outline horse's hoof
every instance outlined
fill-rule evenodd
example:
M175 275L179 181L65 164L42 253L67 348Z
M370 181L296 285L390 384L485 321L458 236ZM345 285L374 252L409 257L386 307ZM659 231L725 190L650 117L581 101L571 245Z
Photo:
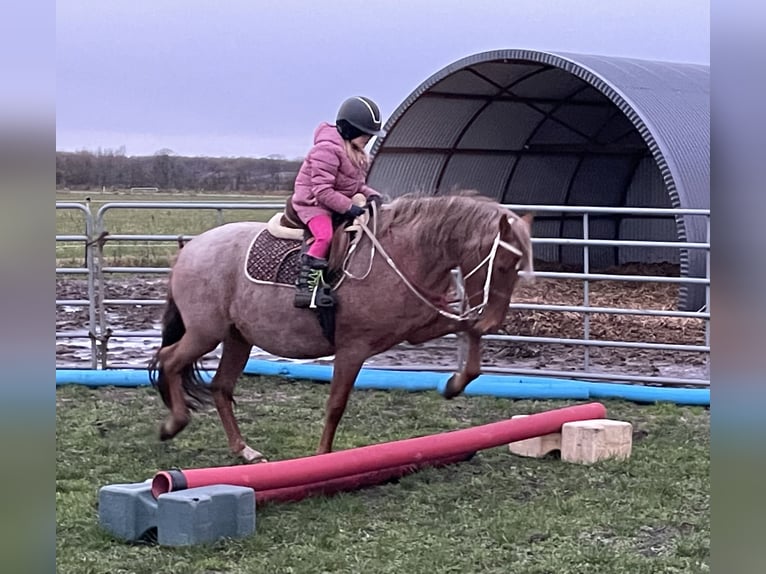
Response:
M264 462L268 462L264 455L258 451L253 449L248 446L246 446L236 454L240 457L246 462L251 464L256 463Z
M447 382L442 393L443 397L448 400L449 400L457 396L460 392L455 392L454 387L455 377L454 373Z
M159 435L160 440L164 442L173 438L188 425L188 419L180 422L180 423L174 419L167 420L160 426Z
M160 427L159 431L159 435L160 441L164 442L173 438L177 433L172 432L168 429L166 424L163 423Z

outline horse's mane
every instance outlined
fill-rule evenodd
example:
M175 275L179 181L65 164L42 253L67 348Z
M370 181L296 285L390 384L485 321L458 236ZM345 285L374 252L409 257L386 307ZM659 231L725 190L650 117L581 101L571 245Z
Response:
M472 190L464 190L445 195L436 196L417 194L403 195L385 206L387 215L381 223L381 232L404 228L417 229L418 240L421 246L431 252L433 257L443 257L457 248L456 241L473 242L479 247L481 243L494 240L500 216L516 216L490 198Z
M466 254L467 249L472 250L478 260L486 255L497 234L501 217L507 217L511 222L516 244L523 253L519 271L529 271L526 280L533 280L531 274L534 270L529 221L524 221L515 213L488 197L473 190L459 190L449 194L436 196L417 193L404 195L386 204L379 220L378 235L407 233L414 235L418 245L418 251L428 253L422 264L430 268L436 260L447 259L457 253Z

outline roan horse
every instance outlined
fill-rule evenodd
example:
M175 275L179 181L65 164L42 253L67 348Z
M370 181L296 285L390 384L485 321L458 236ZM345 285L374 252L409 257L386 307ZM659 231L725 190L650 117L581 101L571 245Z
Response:
M428 197L406 196L384 205L373 217L374 235L367 225L352 255L346 261L343 280L337 289L336 335L333 345L323 334L314 311L293 308L294 287L253 283L244 276L243 259L254 236L266 226L257 222L230 223L209 230L195 237L181 249L172 267L162 329L162 342L150 365L151 377L170 413L160 428L160 440L171 439L189 423L191 411L212 397L228 439L230 451L251 463L262 459L264 455L245 444L233 412L233 390L254 345L274 355L289 358L317 358L334 354L334 366L318 453L330 452L338 425L357 376L365 360L404 341L416 344L456 332L467 342L467 352L458 371L449 380L443 395L449 399L460 394L480 373L480 336L498 328L504 319L520 270L532 271L531 215L521 217L482 195L464 194ZM196 362L223 342L219 366L210 385L200 379ZM449 304L455 289L453 268L462 272L464 290L459 311Z

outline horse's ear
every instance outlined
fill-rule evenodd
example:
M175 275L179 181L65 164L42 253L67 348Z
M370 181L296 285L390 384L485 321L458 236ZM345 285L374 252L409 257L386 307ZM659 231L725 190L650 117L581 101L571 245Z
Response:
M499 223L499 231L501 237L507 237L511 229L511 222L507 216L501 216Z
M500 223L500 229L501 235L506 233L512 225L513 219L506 217L502 217ZM526 223L530 230L534 219L534 212L529 212L519 218Z

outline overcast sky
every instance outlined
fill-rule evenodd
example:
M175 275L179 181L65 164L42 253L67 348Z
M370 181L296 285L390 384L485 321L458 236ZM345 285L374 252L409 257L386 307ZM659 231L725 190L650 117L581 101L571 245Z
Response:
M458 59L487 50L522 48L708 64L710 51L709 0L410 0L406 1L226 0L57 0L56 149L69 151L125 148L128 155L146 155L167 147L180 155L236 156L305 155L317 122L333 119L341 100L350 95L367 95L378 102L386 118L426 78Z

